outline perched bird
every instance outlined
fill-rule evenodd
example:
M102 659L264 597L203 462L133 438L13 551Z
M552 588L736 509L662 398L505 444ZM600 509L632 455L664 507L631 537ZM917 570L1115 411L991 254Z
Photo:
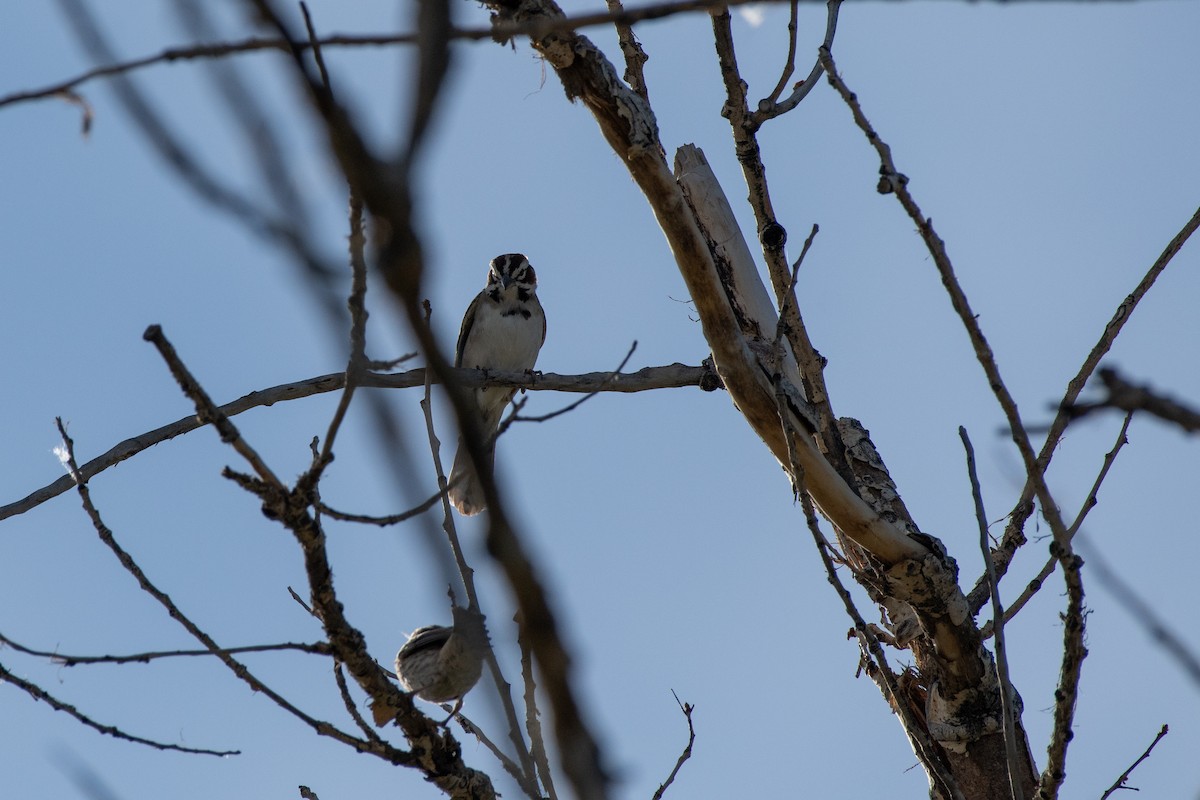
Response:
M456 607L452 608L453 626L425 626L414 631L396 654L395 670L400 683L405 690L426 701L437 703L456 702L450 717L458 713L464 697L481 677L483 654L487 646L487 637L482 618L476 610ZM382 726L394 717L396 709L372 706L376 724Z
M464 316L457 345L455 366L503 371L520 371L533 369L546 333L546 320L542 306L536 295L537 281L534 269L523 254L511 253L498 256L491 260L486 287L471 303ZM483 490L469 454L460 438L450 477L449 501L461 513L468 516L480 513L486 506ZM475 390L473 394L481 430L488 439L495 434L504 411L516 390L508 388L490 387ZM488 458L494 461L494 442L488 442Z

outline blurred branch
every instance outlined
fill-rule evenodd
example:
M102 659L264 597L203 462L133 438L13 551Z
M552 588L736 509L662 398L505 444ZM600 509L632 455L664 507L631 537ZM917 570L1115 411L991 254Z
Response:
M464 387L500 386L539 391L632 393L657 389L709 386L716 376L710 367L675 365L644 368L633 373L616 376L609 372L563 375L548 373L510 373L468 369L452 370L455 380ZM225 417L235 416L248 410L346 388L345 372L324 375L253 392L218 408ZM80 474L87 480L154 445L204 427L194 414L174 422L123 441L80 467ZM0 520L23 513L72 488L74 483L69 476L64 476L20 500L0 507ZM426 369L419 368L398 374L365 373L360 386L378 388L411 388L425 385ZM437 383L437 374L430 377Z
M1067 409L1068 414L1075 419L1097 411L1110 408L1128 412L1143 411L1179 426L1187 433L1200 432L1200 413L1174 400L1157 393L1151 387L1135 385L1124 378L1114 369L1104 368L1098 373L1108 393L1107 397L1100 401L1092 403L1076 403Z
M1144 753L1137 759L1133 763L1117 780L1111 787L1105 791L1099 800L1105 800L1117 790L1131 788L1124 785L1135 768L1150 756L1151 752L1161 739L1165 737L1169 731L1168 725L1164 724L1154 739Z
M0 664L0 683L8 683L23 691L36 700L45 702L55 710L65 712L82 724L104 734L135 743L144 745L160 750L196 754L220 756L239 755L241 751L236 750L224 751L186 747L131 735L114 726L99 723L79 711L73 706L59 700L35 684L17 676Z
M1192 650L1179 634L1172 630L1171 623L1167 622L1152 605L1143 599L1101 556L1097 548L1091 545L1086 537L1080 537L1080 546L1087 554L1087 563L1101 585L1114 596L1123 607L1158 645L1162 647L1183 670L1196 686L1200 690L1200 656Z
M128 114L168 168L172 171L203 200L234 219L261 237L282 246L302 264L310 277L324 284L337 273L317 252L304 231L295 221L285 216L271 216L250 199L218 181L184 146L181 139L173 134L162 117L154 110L149 101L134 85L131 80L119 71L112 73L115 93ZM99 62L115 62L114 51L101 31L84 0L58 0L64 16L92 59ZM322 305L326 313L336 313L335 309Z

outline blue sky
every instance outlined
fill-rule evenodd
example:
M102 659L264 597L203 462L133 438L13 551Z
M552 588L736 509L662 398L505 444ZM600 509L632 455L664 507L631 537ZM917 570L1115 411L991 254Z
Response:
M550 587L576 656L580 692L624 797L650 797L687 740L671 690L696 707L697 748L668 797L717 798L782 793L838 798L924 795L925 778L873 683L853 677L859 657L781 471L722 394L683 390L602 397L548 424L516 426L499 445L499 473ZM1196 3L846 4L834 49L839 66L942 236L1027 423L1041 422L1121 301L1197 206ZM82 459L191 410L141 331L158 322L213 396L225 402L253 390L343 369L347 337L327 323L296 265L176 181L124 115L109 88L99 80L81 87L97 115L90 137L80 137L78 109L51 99L0 110L0 496L6 504L59 477L54 416L66 419ZM708 351L654 217L584 109L567 103L555 77L528 47L458 43L453 74L420 173L420 207L435 325L447 350L494 254L523 251L537 268L550 331L538 367L559 374L611 369L637 340L630 367L700 361ZM921 528L946 542L969 589L982 565L957 425L966 425L976 445L989 518L1002 519L1021 490L1020 462L927 253L895 199L875 194L878 160L824 81L798 109L761 131L776 212L791 234L792 257L813 222L822 226L798 285L808 329L824 356L835 410L865 423ZM64 669L0 649L0 662L98 719L144 737L244 752L228 759L161 753L101 736L7 686L0 694L0 762L7 797L80 797L71 775L90 769L120 798L294 797L303 783L326 799L389 792L434 797L419 778L316 737L209 659ZM147 450L92 481L94 498L118 538L182 608L225 645L316 640L320 630L286 592L304 581L293 540L218 473L239 460L207 430ZM1167 722L1172 731L1130 781L1149 797L1200 797L1200 691L1086 569L1090 645L1064 797L1098 797ZM31 646L80 655L194 647L101 546L73 494L0 525L0 632ZM1197 441L1139 417L1084 529L1088 539L1195 650L1200 648L1191 583L1200 548L1194 512ZM337 590L384 664L410 629L449 619L441 576L414 542L436 519L393 530L329 525ZM669 152L685 142L703 147L744 224L754 229L728 131L708 18L696 15L640 25L651 99ZM1200 403L1200 258L1195 241L1179 255L1119 338L1109 363L1180 398ZM306 228L333 264L344 262L345 194L280 55L258 54L235 61L284 139L283 154L311 212ZM135 79L208 168L266 204L248 149L201 62L144 69ZM52 3L9 3L0 8L0 94L48 84L91 67ZM1038 765L1044 766L1065 601L1056 575L1009 629L1012 668ZM352 414L322 492L330 505L369 514L399 511L435 486L427 469L399 488L362 405ZM327 53L338 91L382 146L402 135L410 54L395 48ZM245 413L237 423L281 477L300 474L337 401L327 395ZM1067 517L1073 517L1115 439L1120 419L1103 415L1071 429L1048 476ZM93 4L123 57L148 55L188 39L163 0ZM265 681L320 718L346 721L325 660L267 655L246 659ZM765 7L760 25L736 18L738 55L753 98L770 92L784 57L786 7ZM308 3L322 32L407 30L394 3ZM511 647L508 598L481 546L478 521L459 524L488 600L493 639ZM370 355L392 358L411 346L383 291L371 290ZM418 464L428 464L416 390L387 394ZM1029 525L1031 539L1001 591L1009 602L1046 559L1046 529ZM801 74L823 34L823 6L801 8ZM487 751L464 737L467 763L500 775ZM483 684L467 700L471 717L495 719ZM574 398L531 392L528 409L547 412ZM484 26L487 14L468 2L455 9L459 25ZM219 5L229 34L248 31L234 4ZM594 28L588 35L618 59L614 33ZM456 437L443 412L440 432L447 461Z

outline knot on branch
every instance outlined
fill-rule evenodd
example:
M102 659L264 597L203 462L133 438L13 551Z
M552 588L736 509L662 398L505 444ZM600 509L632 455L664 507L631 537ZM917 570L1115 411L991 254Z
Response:
M769 250L776 251L781 250L786 243L787 237L786 229L776 221L772 220L764 225L759 234L760 241L765 248Z
M716 367L713 357L710 355L701 362L704 372L701 377L698 384L702 391L710 392L726 388L724 382L718 373Z
M931 736L949 751L964 753L967 744L1002 730L1002 708L999 683L991 654L980 647L980 657L986 660L987 665L978 684L947 695L942 694L943 684L937 680L930 686L927 704L927 719ZM1011 696L1014 710L1019 717L1023 704L1019 694L1013 689Z

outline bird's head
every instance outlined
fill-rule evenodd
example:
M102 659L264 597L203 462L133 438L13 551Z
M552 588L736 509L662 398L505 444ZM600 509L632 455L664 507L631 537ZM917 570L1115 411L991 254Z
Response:
M512 287L529 292L533 291L537 286L536 274L532 266L524 255L519 253L511 253L498 256L491 260L488 278L488 289L498 289L503 292Z

